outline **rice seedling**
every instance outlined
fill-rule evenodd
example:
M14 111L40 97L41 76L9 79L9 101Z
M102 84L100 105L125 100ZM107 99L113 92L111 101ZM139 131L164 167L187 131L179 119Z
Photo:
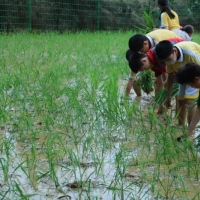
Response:
M146 71L145 71L139 74L138 77L137 84L140 85L141 88L147 95L151 93L153 90L154 85L152 75L152 71L150 70Z
M35 196L35 194L24 194L23 190L21 188L17 182L15 182L16 193L17 192L18 192L20 199L27 200L31 197Z
M54 182L56 188L58 188L60 186L56 171L56 164L54 160L54 158L56 155L56 153L54 147L54 143L56 138L55 135L50 135L47 139L47 146L46 153L49 166L49 175Z
M161 121L154 112L153 103L142 98L142 103L126 99L121 102L129 71L124 55L127 42L133 32L115 32L89 33L85 32L60 34L52 33L31 34L26 32L18 34L1 34L0 62L2 73L0 84L0 137L1 141L0 148L2 156L0 163L0 178L3 183L1 198L38 199L48 198L43 195L52 192L51 197L55 199L64 196L71 195L78 199L133 199L137 197L141 199L165 196L169 198L199 198L199 193L194 185L199 178L199 159L195 149L186 142L178 143L175 139L176 134L180 134L180 130L171 126L175 115L166 116L165 122ZM148 73L141 84L147 94L153 89L153 81L150 71ZM193 196L186 190L189 186L193 187ZM163 103L164 99L159 97L159 102ZM72 188L71 186L76 183L76 188Z
M152 99L152 103L154 106L157 105L163 105L167 97L167 89L165 89L167 88L163 89L156 94ZM173 84L172 93L172 97L174 97L178 94L178 90L179 86L178 84Z
M4 177L4 181L7 182L9 177L9 163L6 159L2 158L0 160L0 166L2 170Z

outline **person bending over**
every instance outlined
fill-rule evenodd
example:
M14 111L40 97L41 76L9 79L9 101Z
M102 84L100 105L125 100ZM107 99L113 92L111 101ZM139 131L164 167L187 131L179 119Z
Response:
M155 46L155 51L158 58L166 63L166 70L168 74L168 84L167 86L168 90L168 94L166 103L166 107L171 107L171 101L172 87L175 80L175 75L178 70L183 67L186 63L190 62L194 62L198 64L200 64L200 47L197 43L193 42L184 41L173 45L172 43L166 40L159 42L159 44ZM183 85L181 84L179 88L179 108L180 112L179 117L179 125L184 125L186 124L187 114L187 108L186 104L190 106L188 117L188 124L190 124L192 116L193 116L194 112L194 101L198 96L198 90L189 86L190 85Z
M155 46L158 42L163 40L170 39L172 43L182 42L183 40L180 36L175 33L171 32L173 31L159 29L158 30L152 31L145 35L141 34L136 34L131 37L130 38L128 43L129 47L129 49L132 53L137 52L147 53L151 48L155 47ZM126 95L128 96L130 93L131 89L133 86L134 80L137 74L131 71L130 74L128 82L126 88ZM163 73L162 76L162 77L163 78L158 80L157 84L159 85L163 85L163 83L162 79L165 81L166 81L167 77L167 73Z
M135 74L132 70L130 73L130 75L128 79L128 83L126 89L126 96L128 96L132 87L133 87L133 88L135 92L138 97L142 96L142 92L140 87L136 82L136 78L135 80L136 74L136 72ZM125 56L127 61L129 62L130 58L132 54L132 52L129 48L126 52L126 55Z
M192 62L188 62L190 63L186 63L183 67L179 69L176 75L177 82L180 84L186 84L194 88L196 88L200 89L200 65L196 63ZM200 94L197 101L197 107L196 107L190 124L188 128L188 134L191 140L193 141L195 137L194 134L194 130L196 126L200 119Z
M145 70L150 70L154 71L155 77L156 78L154 84L155 82L155 95L161 90L163 89L163 84L157 84L161 82L162 82L162 74L167 72L166 71L165 68L165 64L161 62L158 60L156 55L154 49L150 49L147 53L148 54L144 54L139 52L132 54L132 55L129 60L129 66L131 70L132 71L136 73L141 72ZM164 106L160 106L157 113L159 114L163 114L164 110Z
M194 30L193 26L189 25L187 25L183 27L180 29L176 29L171 31L177 34L183 39L186 41L192 41L192 36L194 32Z

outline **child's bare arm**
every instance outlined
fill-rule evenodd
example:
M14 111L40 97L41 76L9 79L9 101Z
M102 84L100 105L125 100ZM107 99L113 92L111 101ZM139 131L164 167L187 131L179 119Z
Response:
M200 107L198 107L200 106L196 107L195 111L190 124L188 128L188 133L189 137L194 137L194 130L196 126L200 119Z
M132 86L137 96L142 96L141 90L140 85L139 87L136 83L135 85L135 80L133 79L129 79L127 84L125 92L127 96L129 95L132 88Z
M168 94L166 103L166 107L169 108L171 107L171 101L172 89L174 81L175 76L175 72L171 72L173 73L169 73L168 78L168 89L167 87L168 91Z

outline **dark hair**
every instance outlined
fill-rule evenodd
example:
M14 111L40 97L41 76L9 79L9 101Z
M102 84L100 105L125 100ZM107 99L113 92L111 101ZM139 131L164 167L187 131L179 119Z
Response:
M171 10L168 5L168 0L158 0L158 5L159 5L163 7L161 11L159 19L161 19L161 14L164 12L166 12L170 18L170 19L174 19L175 17L175 16L171 11Z
M126 56L126 58L128 62L132 54L132 52L129 48L126 52L125 58Z
M144 42L148 40L148 39L145 35L141 34L136 34L132 36L129 40L129 48L130 48L132 52L136 52L140 51L140 50L143 46Z
M179 69L176 75L177 82L180 84L185 84L193 82L193 80L196 78L194 77L200 76L200 66L198 64L191 62L189 62Z
M158 5L163 6L169 5L168 4L168 0L158 0L157 4L158 2Z
M131 70L135 73L139 73L138 72L143 65L142 61L141 60L142 58L147 57L147 55L142 53L136 52L137 53L133 53L130 58L129 61L129 66Z
M194 32L194 27L190 25L187 25L182 28L180 30L184 31L189 34L195 33Z
M164 40L162 41L157 44L155 48L155 52L158 58L161 59L166 59L169 55L170 57L170 55L173 51L173 46L171 42L167 40Z

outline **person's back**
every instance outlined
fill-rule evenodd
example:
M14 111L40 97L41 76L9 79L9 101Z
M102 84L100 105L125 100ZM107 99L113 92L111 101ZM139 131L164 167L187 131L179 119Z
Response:
M161 24L160 28L163 29L173 30L176 29L180 29L181 26L180 26L178 14L174 11L169 8L168 4L168 0L158 0L158 6L161 11L161 13L159 19L161 20Z
M179 29L176 29L172 31L177 34L186 41L192 41L192 39L186 32Z
M193 26L189 25L187 25L183 27L180 29L176 29L172 31L177 34L186 41L192 41L192 36L194 32L194 30Z
M129 40L129 48L130 48L132 52L139 52L139 51L144 53L148 52L151 48L155 47L155 45L159 42L163 40L169 40L167 39L177 38L182 39L180 36L173 32L168 30L162 29L159 29L152 31L146 34L147 35L140 34L136 34L132 36Z
M150 41L152 46L150 47L152 48L159 42L163 40L166 40L174 38L177 38L184 39L179 36L181 35L179 35L174 32L164 29L158 29L153 31L152 31L146 34L146 36ZM154 42L154 44L151 43Z
M167 28L169 30L180 29L179 18L176 12L172 10L171 11L175 17L173 18L175 19L171 19L169 15L165 12L164 11L161 15L161 28Z

